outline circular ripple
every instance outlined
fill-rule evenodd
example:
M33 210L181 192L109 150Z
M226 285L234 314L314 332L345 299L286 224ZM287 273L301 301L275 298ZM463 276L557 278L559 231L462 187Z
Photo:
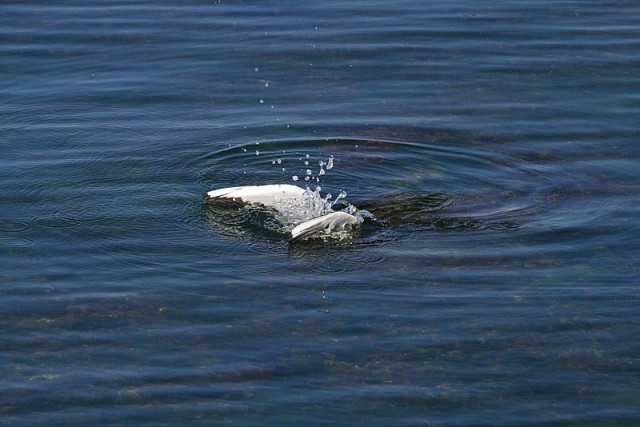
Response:
M7 237L0 237L0 246L5 247L14 248L18 248L29 247L35 245L35 242L32 240L27 238Z
M385 255L373 249L368 245L364 245L349 243L343 240L341 243L333 242L329 245L325 242L318 239L309 241L304 244L291 245L289 252L292 259L301 264L302 268L306 271L323 274L329 273L336 274L347 272L359 271L370 268L374 265L378 265L386 263L388 259ZM355 240L358 238L354 236L351 240Z
M198 182L205 190L230 186L269 183L295 183L302 186L311 182L321 185L323 192L337 193L344 189L348 194L347 200L359 208L369 210L375 219L365 221L351 243L384 244L417 233L435 231L460 232L501 232L525 227L530 222L539 221L549 214L550 203L541 203L541 198L553 190L559 177L566 187L571 187L573 178L568 174L558 177L557 170L553 177L536 162L529 163L520 157L509 154L499 139L456 131L429 130L411 133L406 141L346 138L302 139L262 141L230 147L195 158L189 166L200 170ZM226 224L212 208L207 218L211 223L210 230L240 239L250 234L249 242L258 237L266 241L283 239L254 218L236 214L232 224ZM333 155L334 167L320 175L320 162L325 162ZM341 267L315 264L316 271L340 271ZM310 169L312 180L293 182L292 176L304 177L305 168ZM344 247L343 242L329 241L330 246Z
M79 225L81 221L75 218L59 216L48 217L38 218L35 220L37 224L44 227L53 228L66 228L75 227Z
M29 224L25 222L21 221L12 220L8 220L0 220L0 232L5 232L9 233L22 232L27 230L31 228Z

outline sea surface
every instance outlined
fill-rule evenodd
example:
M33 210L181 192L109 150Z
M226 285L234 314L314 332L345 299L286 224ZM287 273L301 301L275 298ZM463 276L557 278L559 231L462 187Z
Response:
M0 7L0 425L430 426L511 425L640 425L640 1L317 1L8 1ZM321 186L323 194L347 192L346 200L372 216L340 238L317 238L291 244L267 209L205 203L201 193L218 187L274 183ZM335 166L319 174L331 155Z

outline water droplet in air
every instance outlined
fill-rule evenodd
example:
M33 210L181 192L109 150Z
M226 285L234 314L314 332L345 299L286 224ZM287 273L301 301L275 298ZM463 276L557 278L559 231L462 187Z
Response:
M260 153L259 150L256 150L255 153L257 157Z
M262 104L264 104L264 100L262 99L260 99L259 103Z
M292 180L294 181L298 181L299 177L297 175L293 175L295 176L292 176Z
M328 170L332 169L334 165L333 162L333 157L334 156L330 155L328 160L326 169Z
M312 171L309 169L306 170L306 175L310 176L311 174L312 176Z
M306 161L305 160L304 165L309 165L309 163L310 162Z
M282 163L281 159L278 158L276 161L279 165L280 164Z

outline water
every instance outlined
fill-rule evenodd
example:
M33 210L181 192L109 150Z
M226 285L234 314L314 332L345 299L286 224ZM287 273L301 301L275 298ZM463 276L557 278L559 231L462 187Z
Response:
M0 7L0 178L0 425L85 425L106 424L199 425L628 425L640 422L639 205L640 7L637 2L509 1L492 2L201 2L4 2ZM290 246L271 213L203 204L201 192L225 186L277 183L305 184L306 168L334 198L343 189L350 203L373 214L344 240L311 240ZM320 176L319 164L331 155L335 165Z

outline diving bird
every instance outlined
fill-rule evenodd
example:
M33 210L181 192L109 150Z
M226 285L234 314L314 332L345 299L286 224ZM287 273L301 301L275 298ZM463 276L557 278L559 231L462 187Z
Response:
M312 197L315 193L290 184L271 184L267 185L244 186L224 188L210 191L202 194L206 202L226 202L242 204L258 204L278 210L285 202L299 200L304 201L304 197ZM342 230L349 224L355 224L361 221L358 216L342 211L334 211L302 222L292 229L289 241L293 242L307 238L319 232L330 232L335 229ZM301 202L299 207L304 208L305 204ZM332 204L327 204L329 210ZM323 203L328 203L326 198Z

